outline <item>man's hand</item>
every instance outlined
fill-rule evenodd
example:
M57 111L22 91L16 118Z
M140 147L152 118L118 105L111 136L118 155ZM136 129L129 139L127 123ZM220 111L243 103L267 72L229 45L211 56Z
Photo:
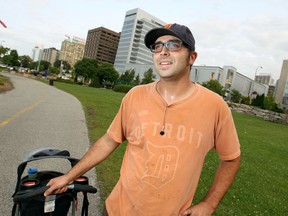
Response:
M57 177L50 180L46 186L50 186L49 189L46 190L44 194L44 196L47 196L53 193L54 194L58 194L63 193L67 191L67 187L66 186L71 183L73 183L65 176L67 175L63 175L58 177Z
M212 185L203 201L202 201L195 205L189 208L181 214L178 216L184 216L188 215L193 216L208 216L212 215L214 211L215 211L221 200L230 187L233 182L239 168L240 164L240 156L232 160L226 161L221 161L221 162L218 168L215 176Z
M210 206L209 204L204 201L202 201L197 204L192 206L186 210L181 214L178 215L180 216L210 216L214 213L215 209Z

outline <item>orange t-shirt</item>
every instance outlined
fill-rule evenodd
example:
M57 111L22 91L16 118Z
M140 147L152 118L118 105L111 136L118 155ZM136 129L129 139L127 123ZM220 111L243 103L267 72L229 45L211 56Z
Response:
M230 109L222 98L217 94L197 84L193 93L189 97L168 106L156 90L156 82L150 84L138 86L131 89L123 99L121 106L107 132L115 141L121 143L126 139L128 142L121 169L119 180L106 201L106 206L109 216L153 216L166 216L177 215L189 207L193 199L200 176L206 154L214 148L222 160L229 160L237 158L240 154L240 146ZM165 135L160 135L161 128L165 126Z

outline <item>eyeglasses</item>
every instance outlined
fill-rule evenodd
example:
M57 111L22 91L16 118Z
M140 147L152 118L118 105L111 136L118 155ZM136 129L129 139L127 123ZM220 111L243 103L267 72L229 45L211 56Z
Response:
M164 46L168 49L169 52L172 52L180 50L182 47L182 41L178 40L172 40L170 41L169 41L165 43L158 42L154 44L150 45L150 48L151 52L156 53L157 53L161 52Z

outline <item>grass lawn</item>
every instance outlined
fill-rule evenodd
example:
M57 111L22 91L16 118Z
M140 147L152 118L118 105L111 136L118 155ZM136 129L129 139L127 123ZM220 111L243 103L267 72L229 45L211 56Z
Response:
M0 93L3 93L12 89L13 89L13 85L12 83L7 77L3 76L0 73ZM0 68L0 72L4 71L4 69L2 68Z
M288 153L288 125L284 125L265 121L257 117L239 113L233 113L234 119L241 144L242 158L241 168L235 181L232 187L222 201L215 215L246 215L288 215L288 161L287 157ZM82 104L85 111L91 144L105 132L117 112L124 94L120 93L116 93L110 90L92 88L69 84L54 82L55 86L73 95L79 99ZM115 184L119 176L119 171L126 145L123 144L106 160L96 167L97 171L97 175L100 185L100 192L103 200L107 197ZM194 202L201 200L207 191L213 179L214 174L218 164L218 157L214 151L208 154L203 170Z

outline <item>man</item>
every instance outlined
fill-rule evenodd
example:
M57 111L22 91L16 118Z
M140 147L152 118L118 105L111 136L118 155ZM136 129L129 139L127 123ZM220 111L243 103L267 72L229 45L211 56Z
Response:
M151 84L134 87L124 98L117 114L106 133L92 146L79 163L66 174L49 182L50 188L46 191L45 195L52 193L60 193L66 191L66 185L108 157L124 140L129 140L122 164L120 179L105 202L107 211L109 216L152 215L158 216L185 215L212 215L216 208L234 180L240 164L240 146L230 110L221 97L200 85L190 81L190 69L197 57L195 50L195 41L191 32L187 27L177 24L173 24L160 28L153 29L145 36L145 45L153 52L153 61L160 80ZM216 150L221 160L212 185L204 200L191 206L206 155L212 149Z

